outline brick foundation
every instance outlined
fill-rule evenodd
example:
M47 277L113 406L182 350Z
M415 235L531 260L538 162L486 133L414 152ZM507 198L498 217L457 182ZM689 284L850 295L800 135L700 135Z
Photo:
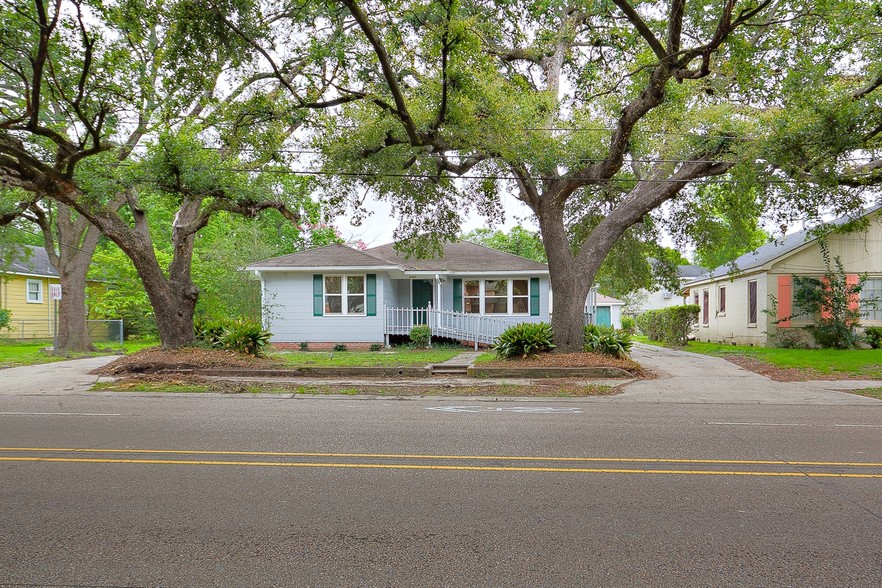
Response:
M344 342L348 351L369 351L371 346L377 344L384 346L382 341L376 342ZM334 346L340 343L332 342L308 342L308 349L311 351L333 351ZM273 348L280 350L300 350L300 342L275 342L271 344Z

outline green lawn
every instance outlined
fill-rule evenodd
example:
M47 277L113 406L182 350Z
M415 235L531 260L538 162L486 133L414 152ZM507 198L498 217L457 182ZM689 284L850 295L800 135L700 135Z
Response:
M882 350L863 349L849 350L817 349L790 349L738 346L692 341L684 350L692 352L722 357L735 354L755 358L773 365L785 368L808 368L823 374L832 374L841 373L870 378L882 378Z
M290 366L340 367L345 366L421 366L443 362L469 350L465 348L444 348L421 350L401 347L372 352L351 351L341 352L310 352L294 351L272 352L268 355L274 359L279 360Z
M0 368L4 368L54 362L75 358L107 354L105 352L74 354L68 357L64 356L54 356L43 353L39 350L52 345L52 341L23 341L12 339L0 339ZM123 348L126 353L130 353L146 347L156 346L160 343L154 339L126 341ZM119 350L118 346L108 347L113 353ZM103 344L99 344L98 348L103 348Z

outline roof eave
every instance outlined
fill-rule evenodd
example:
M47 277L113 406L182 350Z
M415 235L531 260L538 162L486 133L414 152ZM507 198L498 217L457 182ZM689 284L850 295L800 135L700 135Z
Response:
M246 271L275 272L331 272L354 271L361 271L365 272L372 271L393 271L402 269L397 266L257 266L252 265L242 268Z

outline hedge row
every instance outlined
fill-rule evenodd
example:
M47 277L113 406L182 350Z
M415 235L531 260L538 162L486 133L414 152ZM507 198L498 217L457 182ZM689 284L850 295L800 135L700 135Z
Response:
M636 320L638 329L651 340L673 345L685 345L698 322L700 309L698 305L691 304L647 311L639 315Z

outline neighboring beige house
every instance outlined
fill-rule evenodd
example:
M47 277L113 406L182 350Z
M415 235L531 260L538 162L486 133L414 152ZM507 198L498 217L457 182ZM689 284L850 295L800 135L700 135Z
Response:
M816 317L797 317L775 326L774 321L792 315L793 276L821 277L826 270L817 239L804 230L787 236L780 242L769 243L735 260L736 272L728 265L721 266L688 284L690 300L701 307L695 340L759 346L774 344L770 338L778 328L795 329L812 325ZM882 213L878 206L863 213L871 223L866 231L828 235L827 242L831 258L839 256L850 281L857 284L860 274L867 274L868 279L854 305L862 311L861 325L882 325L882 308L876 309L868 301L882 298ZM774 316L768 312L773 295L778 304ZM842 225L854 218L836 219L833 224Z

